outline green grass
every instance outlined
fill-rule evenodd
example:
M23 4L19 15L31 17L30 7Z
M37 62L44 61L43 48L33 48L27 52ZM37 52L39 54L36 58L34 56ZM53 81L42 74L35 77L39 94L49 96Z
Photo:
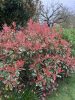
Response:
M51 94L47 99L48 100L75 100L75 74L73 74L72 77L65 78L62 82L61 80L58 88L58 89Z
M75 57L75 29L63 29L63 38L69 41L70 42L72 46L71 45L72 51L72 53Z

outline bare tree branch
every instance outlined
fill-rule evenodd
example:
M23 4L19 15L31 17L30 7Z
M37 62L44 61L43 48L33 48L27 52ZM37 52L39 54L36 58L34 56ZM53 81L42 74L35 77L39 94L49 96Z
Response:
M65 21L69 15L68 11L63 5L59 3L54 3L56 4L50 4L49 7L46 8L46 9L43 7L40 14L40 19L44 20L42 21L47 21L48 26L50 26L55 23L61 23Z

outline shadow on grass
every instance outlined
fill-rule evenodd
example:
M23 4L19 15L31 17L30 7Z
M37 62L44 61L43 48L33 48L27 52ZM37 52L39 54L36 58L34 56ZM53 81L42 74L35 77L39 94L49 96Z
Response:
M60 81L59 84L59 86L57 90L53 92L50 96L48 96L47 100L75 100L75 73L73 74L72 75L72 76L64 79L64 81Z

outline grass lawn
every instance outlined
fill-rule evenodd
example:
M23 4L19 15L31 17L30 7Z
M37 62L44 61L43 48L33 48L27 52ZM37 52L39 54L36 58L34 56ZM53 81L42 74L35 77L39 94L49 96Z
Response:
M63 29L63 35L64 39L68 40L71 44L72 46L71 45L72 51L72 55L74 55L75 57L75 29Z
M72 77L67 78L63 81L60 82L58 89L51 94L47 99L48 100L75 100L75 74L72 74Z

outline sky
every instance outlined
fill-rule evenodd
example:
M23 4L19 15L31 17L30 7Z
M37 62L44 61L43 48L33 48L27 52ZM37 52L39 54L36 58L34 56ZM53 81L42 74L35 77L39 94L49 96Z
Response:
M41 0L45 6L45 4L50 4L48 3L52 1L53 3L53 1L56 2L62 3L62 4L71 10L75 11L75 0Z

